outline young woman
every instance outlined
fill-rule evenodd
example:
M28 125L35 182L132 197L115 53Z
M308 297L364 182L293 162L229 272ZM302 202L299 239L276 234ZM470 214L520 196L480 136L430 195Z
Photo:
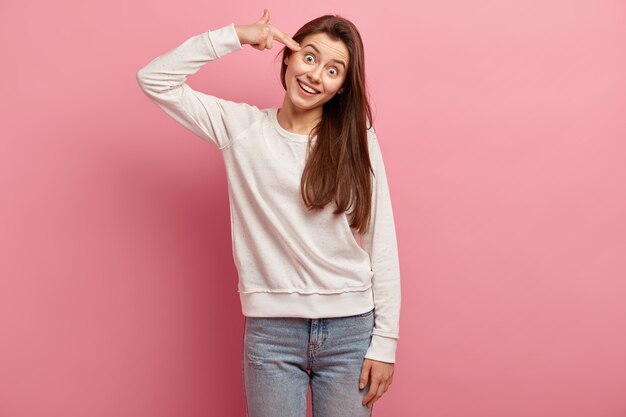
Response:
M238 289L245 318L242 363L247 412L249 417L305 416L307 391L310 384L314 417L354 417L371 415L372 407L392 382L399 329L400 283L398 255L394 221L383 160L371 116L365 81L363 44L355 24L340 16L326 15L308 22L291 38L269 23L269 12L265 9L262 18L252 25L230 25L193 36L179 46L151 61L136 74L140 86L149 98L179 123L220 150L226 166L230 202L233 254L239 277ZM250 104L233 102L193 90L185 81L205 64L240 49L247 44L258 50L271 49L276 41L283 43L281 77L285 93L281 108L260 109Z

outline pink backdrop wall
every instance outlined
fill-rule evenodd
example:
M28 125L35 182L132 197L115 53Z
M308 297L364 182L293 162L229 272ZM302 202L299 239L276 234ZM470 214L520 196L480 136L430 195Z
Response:
M226 179L219 153L160 111L140 91L134 75L144 64L195 34L231 23L253 23L267 6L274 24L291 35L305 21L325 13L339 13L357 23L364 38L369 82L380 140L389 177L399 242L403 288L401 332L394 384L374 408L374 416L473 417L617 417L626 415L626 170L626 4L621 1L388 1L366 5L356 0L298 3L282 0L225 2L101 1L23 2L4 0L0 6L1 93L0 108L0 417L77 417L244 416L241 370L242 320L231 251ZM227 98L270 107L282 103L276 48L262 53L248 47L206 67L188 81L191 87Z

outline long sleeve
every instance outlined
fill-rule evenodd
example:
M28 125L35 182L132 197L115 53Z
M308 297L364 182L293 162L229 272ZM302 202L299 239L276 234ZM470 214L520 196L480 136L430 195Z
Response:
M221 149L228 147L237 136L248 128L260 111L256 106L234 102L209 95L194 90L185 82L188 76L194 74L204 65L210 61L221 58L231 52L243 49L232 23L219 29L206 32L193 36L177 47L154 59L137 72L137 80L143 92L166 113L189 130Z
M395 355L399 333L399 322L401 297L399 261L395 227L390 196L384 164L378 141L372 128L371 134L374 139L369 141L370 145L369 150L374 172L370 228L362 237L361 244L370 256L373 274L372 283L375 311L375 324L371 343L365 357L379 361L395 363Z

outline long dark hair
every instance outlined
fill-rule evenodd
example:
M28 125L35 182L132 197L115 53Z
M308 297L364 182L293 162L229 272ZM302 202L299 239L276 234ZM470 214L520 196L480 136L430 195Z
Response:
M299 43L308 35L318 33L325 33L335 40L342 40L349 52L349 59L346 77L342 86L343 91L324 104L321 121L312 129L309 135L310 149L301 179L301 194L306 207L310 209L322 209L325 205L334 201L337 207L333 214L341 214L350 209L350 227L356 229L362 234L369 228L372 191L372 170L368 149L367 131L372 125L372 114L366 89L364 61L364 49L360 34L353 23L338 15L325 15L312 20L301 27L292 38ZM285 47L282 52L281 81L286 91L285 75L287 68L285 61L292 53L291 48ZM311 137L317 135L315 146L311 146Z

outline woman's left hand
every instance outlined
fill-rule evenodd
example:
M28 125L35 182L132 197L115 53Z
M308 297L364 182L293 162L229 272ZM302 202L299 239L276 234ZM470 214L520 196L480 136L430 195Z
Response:
M363 405L371 408L376 401L387 391L389 386L392 382L394 370L394 363L383 362L365 358L362 367L359 383L359 388L362 389L370 382L369 390L363 401Z

